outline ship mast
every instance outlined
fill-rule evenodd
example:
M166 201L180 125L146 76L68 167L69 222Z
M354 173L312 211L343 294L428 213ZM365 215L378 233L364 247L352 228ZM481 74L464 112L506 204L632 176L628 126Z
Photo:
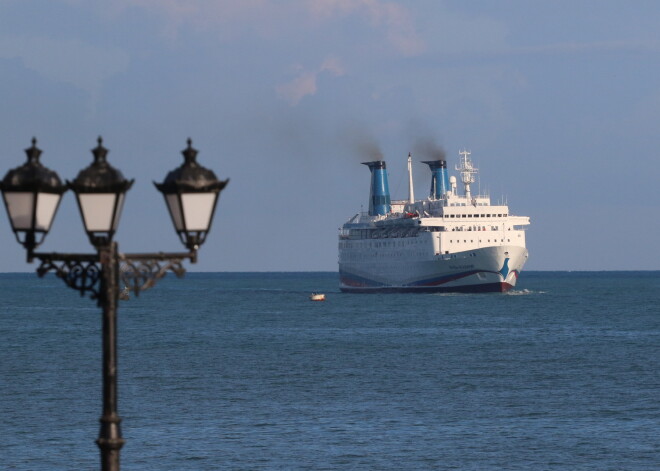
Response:
M414 204L415 200L414 195L413 178L412 173L412 160L411 153L409 153L408 158L407 164L408 166L409 188L409 202L410 204Z
M465 195L466 199L471 200L471 194L470 185L475 182L475 176L478 171L477 167L474 167L469 156L470 156L470 152L466 150L463 150L458 153L461 155L460 161L460 165L456 166L456 170L460 172L462 182L464 185L465 191Z

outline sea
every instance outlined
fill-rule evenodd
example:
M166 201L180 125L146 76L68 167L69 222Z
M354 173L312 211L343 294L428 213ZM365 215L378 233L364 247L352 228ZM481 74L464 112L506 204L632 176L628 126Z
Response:
M346 294L339 292L337 273L188 273L183 279L167 276L152 289L119 304L119 411L125 444L120 455L124 470L540 470L656 471L660 469L660 272L522 272L517 288L506 294ZM91 470L101 468L96 440L101 412L101 312L95 302L66 287L57 277L23 274L0 274L0 470ZM311 292L326 293L326 302L310 302Z

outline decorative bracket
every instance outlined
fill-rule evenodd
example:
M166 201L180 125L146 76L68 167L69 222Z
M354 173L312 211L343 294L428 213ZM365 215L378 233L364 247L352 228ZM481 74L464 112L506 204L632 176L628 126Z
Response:
M139 296L140 292L154 287L157 281L164 277L168 271L172 271L179 278L183 277L186 271L182 264L183 260L194 257L193 253L154 253L150 254L119 254L120 266L120 279L124 286L119 299L127 300L131 291L135 296Z
M117 254L120 270L119 277L123 286L120 290L119 297L124 300L128 299L131 292L137 297L140 292L155 286L156 282L165 276L170 270L179 278L185 275L184 260L189 259L194 262L196 258L196 251L186 253L171 253ZM66 285L80 292L81 296L89 294L90 298L98 300L100 295L100 282L104 263L112 263L111 260L101 261L99 254L70 254L48 253L33 253L34 257L41 261L36 273L41 277L51 271L64 281Z
M99 295L99 287L102 267L98 260L98 256L94 254L54 254L34 254L41 262L37 270L38 277L42 277L50 271L54 271L56 275L64 281L66 285L80 292L81 297L89 293L92 299L98 299Z

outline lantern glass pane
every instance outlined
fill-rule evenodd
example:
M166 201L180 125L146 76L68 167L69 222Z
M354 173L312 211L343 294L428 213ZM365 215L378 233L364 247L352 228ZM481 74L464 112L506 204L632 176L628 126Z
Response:
M5 191L4 195L9 215L14 230L31 230L32 222L32 217L34 205L34 193L30 192L9 192Z
M186 231L206 231L210 225L211 220L217 193L209 192L211 193L185 193L181 195L186 226Z
M184 231L185 229L183 222L180 203L178 194L166 194L165 196L167 205L171 215L176 231Z
M85 228L89 232L110 232L113 228L113 223L112 218L114 211L115 200L117 195L114 193L78 193L77 195L84 221Z
M116 211L112 229L115 231L117 230L121 215L125 198L125 193L119 193L118 196L117 208Z
M61 194L45 193L39 193L37 197L36 219L35 224L35 230L48 232L50 228L61 197Z

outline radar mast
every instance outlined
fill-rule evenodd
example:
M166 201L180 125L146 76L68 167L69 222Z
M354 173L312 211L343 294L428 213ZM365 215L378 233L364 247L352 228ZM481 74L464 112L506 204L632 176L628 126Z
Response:
M465 196L469 201L471 198L471 194L470 185L475 182L475 176L478 172L477 168L473 166L470 157L470 152L466 150L459 151L460 159L460 165L455 167L460 173L462 182L464 185L465 192Z

